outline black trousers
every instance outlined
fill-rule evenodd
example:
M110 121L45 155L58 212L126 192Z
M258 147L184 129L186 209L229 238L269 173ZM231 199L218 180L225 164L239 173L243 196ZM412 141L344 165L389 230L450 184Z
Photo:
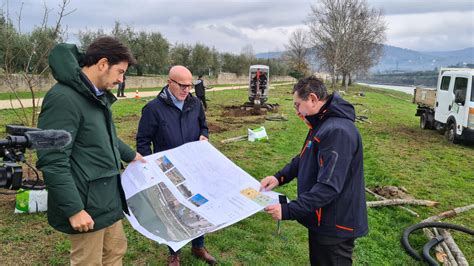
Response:
M124 97L125 83L126 82L123 82L119 84L118 87L117 93L117 97Z
M311 265L322 266L341 266L352 265L352 256L354 245L355 238L347 239L332 238L318 235L311 231L309 231L309 247L310 261Z
M201 101L205 109L207 109L207 105L205 97L205 95L201 96L197 96Z

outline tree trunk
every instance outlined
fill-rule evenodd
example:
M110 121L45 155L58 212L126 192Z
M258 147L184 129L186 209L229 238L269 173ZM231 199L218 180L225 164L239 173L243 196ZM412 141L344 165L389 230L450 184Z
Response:
M137 70L137 76L143 76L143 69L141 65L139 64L135 65L135 66Z
M344 71L342 74L342 85L345 85L346 83L346 74ZM347 88L346 89L347 91Z

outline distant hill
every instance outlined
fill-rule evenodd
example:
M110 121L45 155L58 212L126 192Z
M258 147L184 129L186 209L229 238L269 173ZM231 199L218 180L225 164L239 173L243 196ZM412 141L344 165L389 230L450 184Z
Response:
M382 57L377 65L373 67L372 72L383 72L404 71L408 72L415 71L420 71L433 70L440 67L454 66L456 65L461 66L474 63L474 47L466 48L461 50L449 51L421 52L387 45L384 45L384 52Z
M396 72L406 72L419 71L434 70L435 68L451 66L462 66L468 64L474 64L474 47L465 48L461 50L447 51L421 52L388 45L384 45L383 54L378 64L371 69L371 72L379 73ZM261 53L256 55L257 58L280 58L284 52L268 52L266 53Z
M265 53L260 53L256 54L256 58L259 59L277 59L282 57L283 53L284 52L267 52Z

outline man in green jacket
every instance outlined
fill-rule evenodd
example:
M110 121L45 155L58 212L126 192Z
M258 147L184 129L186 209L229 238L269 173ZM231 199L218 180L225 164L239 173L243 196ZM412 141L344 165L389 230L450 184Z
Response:
M69 234L71 242L71 264L94 265L121 265L123 256L126 252L127 244L121 221L128 209L120 179L121 161L130 162L140 160L144 158L119 139L113 121L110 106L117 98L108 90L123 81L123 76L129 65L134 64L135 60L127 47L112 37L100 37L89 46L85 54L80 53L74 44L60 44L53 48L49 56L49 63L54 77L58 82L49 90L44 99L39 119L38 127L44 129L63 129L71 133L72 143L62 149L38 151L37 167L42 171L48 191L48 220L51 226L60 231Z

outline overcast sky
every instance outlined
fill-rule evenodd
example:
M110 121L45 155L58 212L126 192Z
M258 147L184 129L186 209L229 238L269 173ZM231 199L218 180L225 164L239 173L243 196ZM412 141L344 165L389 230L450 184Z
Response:
M133 26L136 30L158 31L171 43L186 43L193 44L198 42L214 48L221 52L240 53L244 46L250 44L256 53L274 51L283 51L290 35L295 29L305 27L304 23L310 10L310 6L318 1L300 0L178 0L171 1L157 0L72 0L68 10L76 10L64 19L63 24L68 26L69 42L77 42L77 31L88 29L95 30L99 28L110 30L116 21ZM474 46L474 0L368 0L369 4L384 11L387 28L387 39L386 44L419 51L456 50ZM0 0L0 8L6 11L8 7L10 17L17 17L20 9L18 4L24 2L22 14L22 30L26 31L41 23L44 1L52 11L49 16L49 24L53 23L57 16L59 0Z

